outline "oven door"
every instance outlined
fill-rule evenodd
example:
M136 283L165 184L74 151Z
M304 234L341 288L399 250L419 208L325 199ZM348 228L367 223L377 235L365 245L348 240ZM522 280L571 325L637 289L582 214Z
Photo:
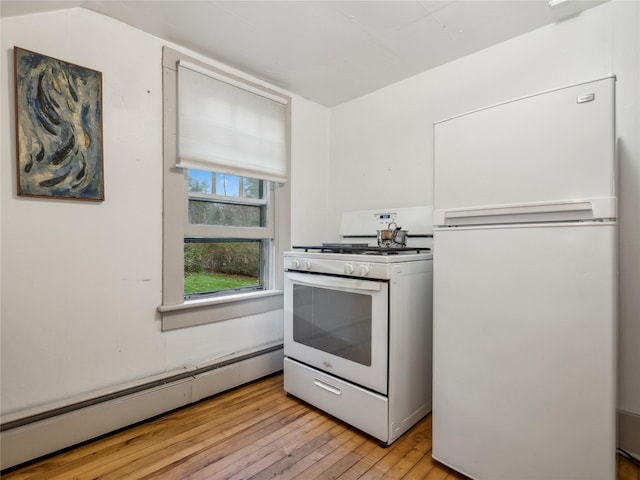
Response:
M288 357L380 393L387 394L388 336L388 283L384 282L296 272L286 272L284 302L284 354Z

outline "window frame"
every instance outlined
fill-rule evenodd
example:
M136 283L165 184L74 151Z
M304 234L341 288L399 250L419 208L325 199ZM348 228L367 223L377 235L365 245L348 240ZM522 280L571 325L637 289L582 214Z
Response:
M264 238L265 232L248 234L246 227L225 227L194 225L188 224L188 169L176 167L177 151L177 63L181 60L197 64L218 74L230 77L234 82L248 85L248 89L258 89L283 97L281 93L220 69L165 46L163 50L163 202L163 270L162 303L158 308L161 318L163 331L211 323L283 309L283 267L282 262L284 246L289 244L290 230L287 220L290 212L290 187L288 183L267 182L265 185L271 198L267 201L267 211L270 241L265 242L263 267L265 268L264 289L256 291L224 294L220 293L204 298L184 300L184 238L200 236L222 238ZM287 152L287 177L290 173L291 104L290 98L286 108Z

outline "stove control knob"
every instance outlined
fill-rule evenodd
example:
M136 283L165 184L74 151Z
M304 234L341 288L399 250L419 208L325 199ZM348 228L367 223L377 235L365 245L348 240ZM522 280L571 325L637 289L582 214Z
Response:
M292 259L291 264L292 268L295 269L299 269L300 267L300 260L298 259Z
M363 264L361 265L359 265L358 270L359 275L362 276L368 276L370 272L370 268L369 265Z
M344 273L345 275L349 275L353 274L354 270L354 268L353 264L349 263L348 263L344 265Z
M302 269L307 271L311 269L311 263L308 259L304 259L302 262Z

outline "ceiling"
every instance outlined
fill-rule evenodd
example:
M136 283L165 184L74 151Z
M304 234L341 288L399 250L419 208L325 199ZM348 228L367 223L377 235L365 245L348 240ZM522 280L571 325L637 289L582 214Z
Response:
M448 0L269 1L141 0L137 1L95 0L62 1L1 0L0 15L6 17L73 7L82 7L95 11L239 69L277 86L321 104L331 107L394 83L429 69L546 25L564 20L607 0Z

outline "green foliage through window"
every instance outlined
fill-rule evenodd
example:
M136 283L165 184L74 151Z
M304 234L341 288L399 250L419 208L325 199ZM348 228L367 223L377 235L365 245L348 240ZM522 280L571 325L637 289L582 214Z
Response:
M184 246L185 296L194 294L211 293L226 290L260 286L260 263L261 241L212 243L187 241Z

